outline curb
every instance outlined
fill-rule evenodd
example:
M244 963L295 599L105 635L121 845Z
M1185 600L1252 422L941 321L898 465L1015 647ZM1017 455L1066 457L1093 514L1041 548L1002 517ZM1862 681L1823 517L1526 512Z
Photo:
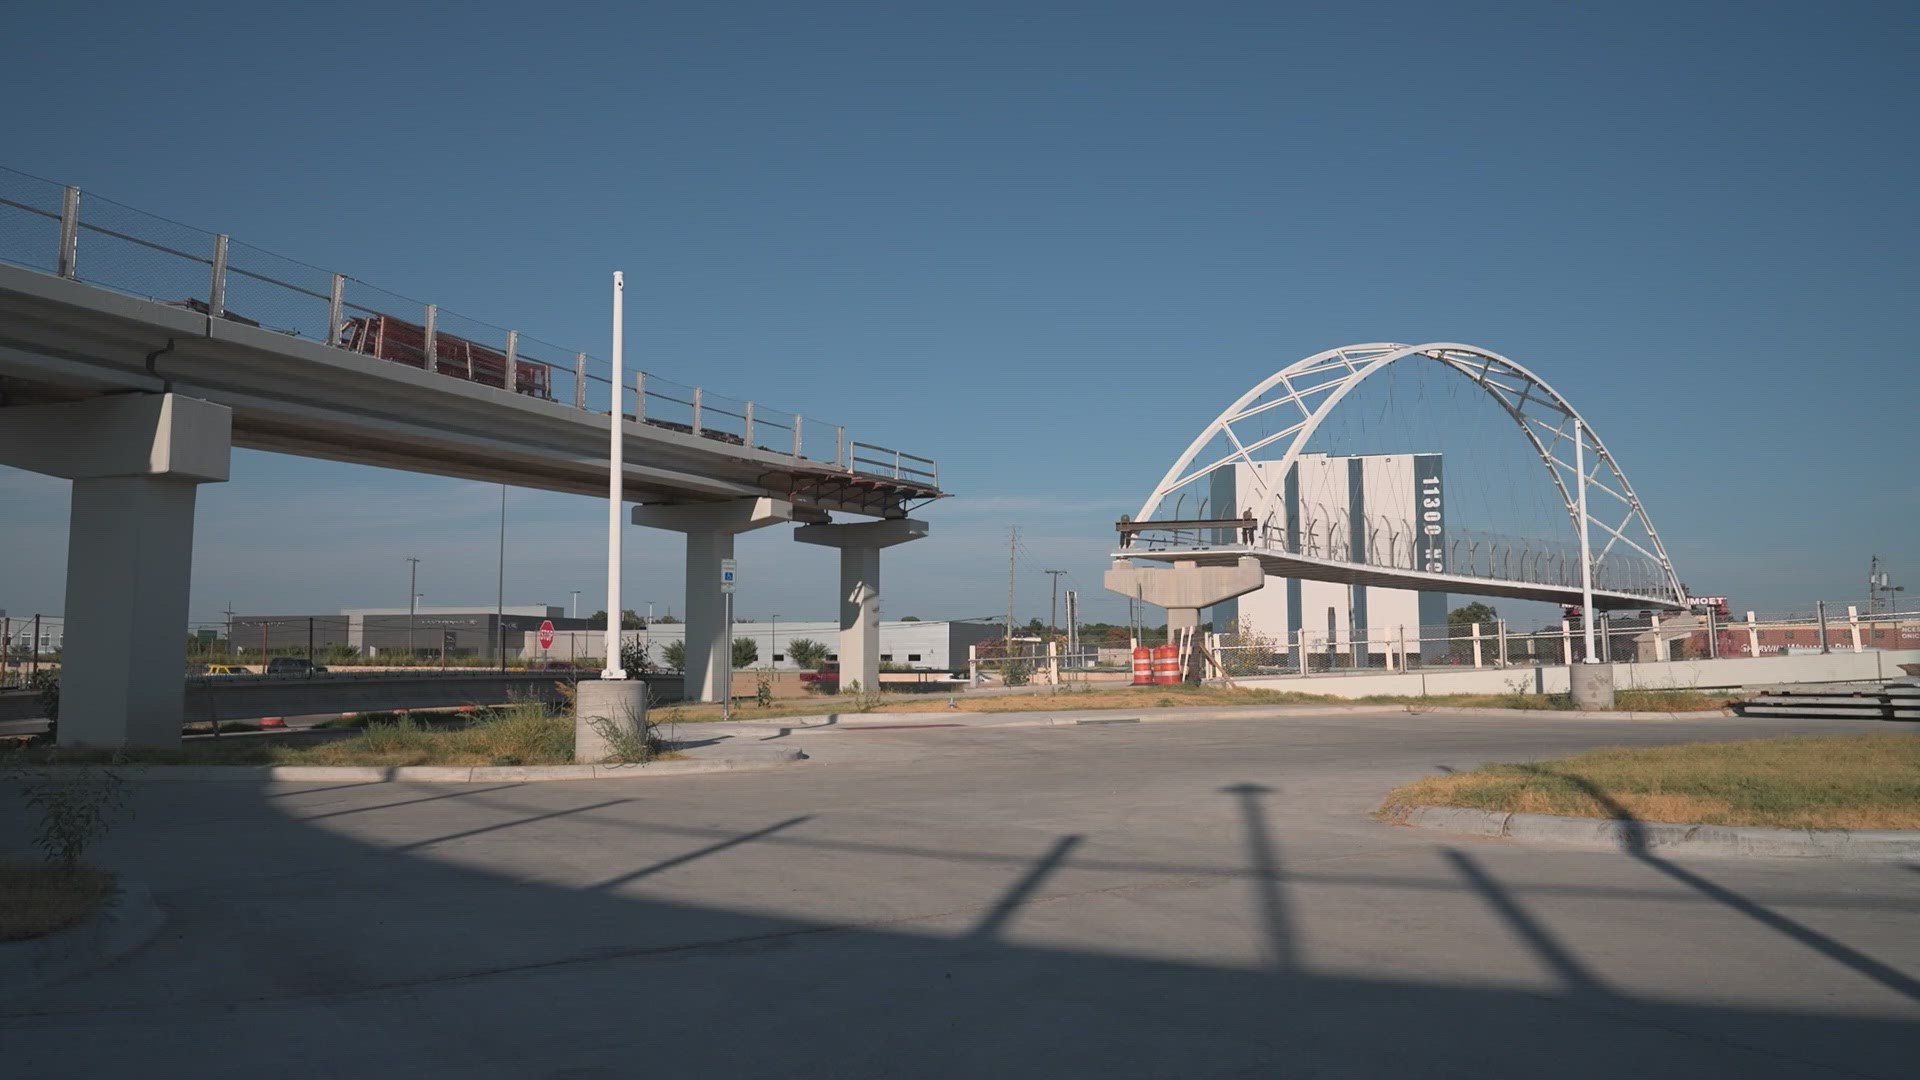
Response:
M1161 723L1242 719L1283 719L1384 713L1466 715L1495 719L1507 717L1644 721L1720 719L1736 715L1729 709L1682 712L1535 710L1420 705L1416 700L1374 704L1342 705L1327 704L1224 706L1204 712L1158 715L1153 707L1074 710L1035 709L1025 713L987 713L964 711L862 714L868 722L823 723L836 713L739 721L694 721L689 724L761 725L810 732L856 731L861 729L952 728L1006 728L1086 725L1098 718L1117 714L1142 723ZM1000 716L1015 716L1021 719L995 720Z
M1857 861L1920 861L1920 830L1854 831L1817 831L1579 818L1423 805L1409 811L1402 824L1468 835L1504 838L1634 854L1657 852L1755 858L1824 858Z
M594 780L624 780L772 768L809 760L803 751L795 747L754 754L654 762L642 764L591 764L506 766L139 766L141 779L171 782L315 783L319 782L512 783Z
M101 912L78 926L37 938L0 944L0 999L11 998L105 968L119 958L149 943L159 932L166 920L165 911L155 902L148 887L135 881L118 884L115 896Z

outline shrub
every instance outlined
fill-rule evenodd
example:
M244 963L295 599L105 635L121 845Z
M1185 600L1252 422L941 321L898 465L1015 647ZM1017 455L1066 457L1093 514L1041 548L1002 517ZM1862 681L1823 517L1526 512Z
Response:
M804 669L818 669L826 660L830 650L826 644L810 638L791 639L787 644L787 654L795 664Z
M751 667L759 658L757 644L752 638L743 636L734 638L731 643L731 661L733 669L737 670Z
M40 825L34 841L45 853L47 862L67 868L76 867L87 848L107 835L111 827L111 813L125 808L124 777L117 767L63 767L50 763L42 768L17 770L25 806L40 813Z
M677 640L667 643L662 650L662 659L668 669L677 672L684 672L686 668L686 646L684 640Z

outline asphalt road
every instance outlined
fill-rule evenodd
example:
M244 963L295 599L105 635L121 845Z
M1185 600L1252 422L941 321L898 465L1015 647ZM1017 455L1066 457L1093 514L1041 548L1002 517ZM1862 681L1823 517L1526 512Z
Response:
M643 781L463 786L139 783L134 813L101 856L152 884L172 920L157 941L107 971L0 1006L0 1055L18 1075L185 1077L620 1077L1911 1076L1920 1042L1920 872L1909 866L1655 858L1536 848L1379 825L1366 814L1387 787L1428 772L1619 742L1659 742L1793 730L1887 730L1886 725L1733 720L1646 722L1385 713L1365 715L1051 728L793 733L815 760L779 771ZM19 837L23 820L8 799L0 836Z

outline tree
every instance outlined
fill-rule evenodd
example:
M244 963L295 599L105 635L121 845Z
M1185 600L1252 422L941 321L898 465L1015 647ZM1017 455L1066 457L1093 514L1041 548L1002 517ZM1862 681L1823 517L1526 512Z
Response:
M1125 626L1110 625L1105 627L1102 639L1104 646L1112 648L1123 648L1129 646L1131 639L1131 634Z
M662 651L662 659L667 668L673 671L682 672L686 671L686 646L684 640L675 640L664 645Z
M1483 624L1492 622L1497 619L1496 609L1484 603L1476 601L1451 610L1448 615L1449 627L1479 623Z
M810 638L798 638L787 641L787 653L797 666L807 669L817 669L825 662L830 650L826 644Z
M919 617L908 615L910 616L903 616L900 621L905 622L920 622Z
M637 613L631 609L623 609L621 616L621 630L637 630L643 627L643 621ZM602 609L596 611L589 619L589 628L603 630L607 627L607 612Z
M741 669L751 667L759 658L757 643L751 637L734 637L731 647L732 668Z

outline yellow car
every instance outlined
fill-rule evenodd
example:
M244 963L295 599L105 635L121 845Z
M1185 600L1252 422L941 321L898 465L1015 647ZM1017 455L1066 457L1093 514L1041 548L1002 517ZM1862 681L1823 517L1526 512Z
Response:
M245 675L252 674L248 669L240 665L224 664L208 664L203 674L207 676L222 676Z

